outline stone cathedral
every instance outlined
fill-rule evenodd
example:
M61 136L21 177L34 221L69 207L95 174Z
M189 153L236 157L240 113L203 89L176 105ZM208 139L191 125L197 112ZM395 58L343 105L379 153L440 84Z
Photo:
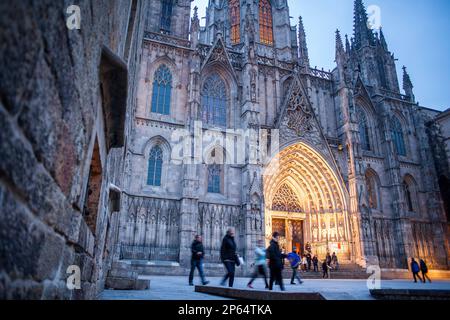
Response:
M189 263L191 242L195 234L203 235L207 267L219 266L221 241L228 227L235 227L239 253L251 261L257 239L270 240L273 231L281 232L283 249L291 251L294 246L304 252L306 243L322 258L329 252L336 252L341 261L363 266L378 265L382 268L406 269L410 257L424 257L433 268L447 269L449 261L448 228L448 200L440 191L439 177L433 157L435 147L430 138L433 127L430 121L441 112L417 105L412 83L405 67L401 92L395 61L382 30L369 29L367 13L361 0L356 0L354 8L354 34L350 37L336 32L336 68L330 72L310 67L306 35L301 17L296 27L291 25L287 0L210 0L206 12L206 25L201 27L196 7L191 18L191 0L151 1L146 21L137 97L125 158L122 205L115 252L115 261L143 260L152 273L177 274ZM174 162L174 132L185 132L190 136L207 131L220 138L232 130L238 140L237 129L266 130L268 146L278 139L278 153L272 155L273 162L252 161L215 163L218 153L225 159L236 155L222 144L211 144L202 150L201 163L192 164L192 154L179 163Z
M249 272L257 240L269 241L274 230L280 232L282 249L304 252L308 248L322 260L328 252L335 252L352 277L368 277L364 271L379 267L386 278L407 274L407 263L412 257L425 259L430 268L448 277L450 217L450 110L442 112L421 106L414 97L412 80L404 67L400 90L395 58L382 31L369 28L367 12L361 0L354 0L354 32L349 37L336 32L335 68L329 72L310 66L305 29L301 19L292 27L287 0L210 0L202 24L191 0L150 0L80 1L68 7L67 1L0 1L0 235L0 299L96 299L103 289L146 289L149 284L138 275L185 275L189 271L192 239L198 234L204 236L206 276L223 274L219 251L226 229L233 227L239 253L248 263L238 271L241 277Z

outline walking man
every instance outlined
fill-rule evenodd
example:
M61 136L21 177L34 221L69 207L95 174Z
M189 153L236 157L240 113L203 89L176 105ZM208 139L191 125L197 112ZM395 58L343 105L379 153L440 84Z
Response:
M279 239L279 232L274 232L268 249L268 253L270 273L269 290L273 291L273 285L276 281L280 286L281 291L285 291L282 276L283 263L282 260L287 257L283 254L282 254L278 243Z
M328 259L325 259L322 264L323 278L328 278L329 280L330 276L329 269L331 269L331 267L328 262Z
M422 259L420 259L420 268L422 273L423 283L426 283L426 280L427 278L430 283L432 282L428 275L428 268L424 260Z
M229 287L232 288L234 283L235 271L236 261L237 257L236 252L236 244L234 238L235 233L233 228L228 229L226 236L223 239L221 247L221 259L225 267L227 272L222 281L220 285L224 286L228 278L229 281Z
M291 284L294 285L296 284L295 281L296 278L299 282L299 284L302 284L303 282L301 279L299 274L298 273L298 269L300 265L300 262L301 260L299 256L296 252L297 248L295 247L294 247L292 252L288 254L287 258L289 261L291 266L292 272Z
M421 282L423 281L419 274L420 270L419 264L416 262L414 258L412 258L411 263L411 270L413 274L415 284L416 282L417 284L417 277Z
M264 279L265 283L265 288L268 289L269 287L267 279L266 268L266 251L264 247L263 246L263 242L262 240L258 240L257 246L255 250L255 269L250 281L249 282L247 286L247 287L252 288L253 288L252 284L254 281L258 276L258 275L262 275Z
M191 268L189 278L189 285L193 287L193 281L195 269L197 268L203 285L207 285L209 283L205 278L203 268L204 249L202 241L202 237L200 235L196 235L194 240L191 246L192 257L191 258Z

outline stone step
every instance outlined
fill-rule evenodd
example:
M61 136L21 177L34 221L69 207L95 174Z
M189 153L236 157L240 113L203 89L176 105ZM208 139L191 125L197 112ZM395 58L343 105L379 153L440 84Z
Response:
M261 301L272 300L295 301L301 301L308 300L306 301L317 300L326 300L322 294L314 292L288 292L266 291L251 290L209 286L195 286L195 292L204 293L212 295L217 296L240 300L248 300Z

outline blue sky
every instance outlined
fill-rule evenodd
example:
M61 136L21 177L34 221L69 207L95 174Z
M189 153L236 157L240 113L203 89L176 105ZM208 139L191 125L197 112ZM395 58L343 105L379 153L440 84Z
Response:
M450 0L364 0L365 6L376 5L381 8L381 23L390 51L394 53L397 60L397 67L401 85L402 65L406 66L413 82L416 99L422 106L440 110L450 109ZM342 34L352 34L353 22L353 0L288 0L293 25L297 24L299 15L302 15L307 35L308 47L312 67L317 66L326 70L334 68L335 40L335 30L339 28ZM193 6L199 6L199 16L204 17L208 0L194 0Z

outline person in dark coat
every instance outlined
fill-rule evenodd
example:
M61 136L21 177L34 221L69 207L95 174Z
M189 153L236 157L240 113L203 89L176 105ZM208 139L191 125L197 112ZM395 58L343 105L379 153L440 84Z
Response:
M329 271L331 268L331 267L328 262L328 259L325 259L322 264L323 278L328 278L328 279L330 278L330 274Z
M421 282L423 281L419 274L420 270L419 264L416 262L414 258L412 258L411 263L411 272L413 273L414 281L416 284L417 282L417 277Z
M202 241L202 237L200 235L196 235L194 240L191 246L192 257L191 258L191 268L189 278L189 285L194 286L193 281L195 269L197 268L203 285L207 285L209 283L206 279L204 273L203 267L204 249Z
M237 247L234 238L235 233L233 228L229 228L226 235L223 239L221 247L221 259L225 267L227 272L222 281L220 285L224 286L228 278L229 281L229 287L232 288L234 283L235 272L235 268L236 264L238 258L236 252Z
M318 255L314 255L314 256L312 260L314 268L314 272L319 272L318 263L319 265L319 260L317 256Z
M424 260L422 259L420 259L420 269L422 273L423 282L426 283L426 280L427 278L430 283L432 282L428 275L428 268Z
M286 257L281 251L278 243L279 239L279 233L274 231L273 235L273 239L271 240L269 248L267 250L267 256L268 254L270 273L269 290L273 290L273 286L274 282L279 283L281 291L285 291L282 277L283 261Z

